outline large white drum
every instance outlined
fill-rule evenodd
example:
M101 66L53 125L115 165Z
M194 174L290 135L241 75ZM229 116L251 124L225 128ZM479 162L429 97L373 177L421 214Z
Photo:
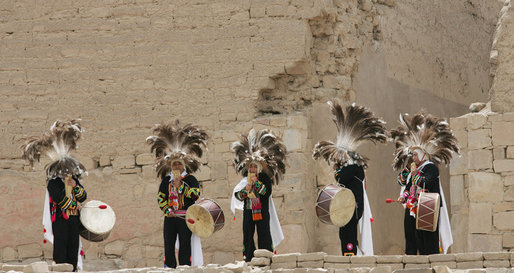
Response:
M116 218L115 214L113 210L110 206L103 202L96 200L91 200L83 205L80 214L81 227L80 234L85 239L90 241L97 242L105 240L110 234L115 224Z
M340 186L337 184L328 184L319 193L316 202L315 208L318 219L322 222L328 224L335 225L339 227L345 226L351 219L355 211L355 198L351 190Z

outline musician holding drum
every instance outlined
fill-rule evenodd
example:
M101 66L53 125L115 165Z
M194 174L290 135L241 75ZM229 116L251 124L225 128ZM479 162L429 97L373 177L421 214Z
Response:
M151 150L156 156L156 169L158 176L162 179L157 197L159 208L164 212L164 227L165 267L176 268L177 264L175 257L175 245L178 234L179 244L178 264L183 265L195 264L196 255L192 255L192 252L198 252L203 263L201 252L201 245L194 246L192 251L192 233L185 222L186 210L193 205L200 195L199 181L190 173L197 171L200 165L199 159L202 155L207 142L207 133L190 124L181 127L178 120L173 123L156 125L154 129L155 135L147 138L147 143L151 145ZM199 245L200 240L196 240Z
M324 194L333 190L334 185L327 185L321 192L316 203L316 212L321 221L330 224L335 224L339 226L339 237L341 241L341 247L342 255L356 255L360 252L364 255L373 255L373 248L371 238L371 213L365 190L365 174L364 170L367 166L366 159L355 151L358 146L366 140L383 143L387 140L384 122L374 116L367 108L353 104L343 109L340 104L328 101L330 108L335 117L333 120L337 127L338 132L336 144L330 141L320 141L314 146L313 159L324 158L329 165L333 166L336 181L339 187L343 187L350 190L354 198L347 198L342 199L337 196L343 196L344 189L336 190L337 194ZM357 227L360 219L362 247L358 248ZM324 196L332 196L334 201L327 206ZM347 204L348 199L354 200L353 204ZM348 207L350 208L349 213L343 213ZM329 213L331 219L326 219L327 212ZM338 205L345 204L344 208ZM340 221L343 217L347 220Z
M236 209L243 210L243 253L245 261L248 262L254 257L255 246L254 237L255 229L257 228L258 245L259 249L265 249L273 251L284 238L277 215L271 194L273 183L278 184L279 180L285 172L286 148L277 136L267 129L261 130L257 132L252 129L247 136L241 136L241 140L233 143L231 148L235 153L234 165L237 172L245 177L234 187L231 204L231 208L234 214Z
M79 238L80 226L79 216L80 212L80 203L86 200L87 194L79 179L86 169L80 162L70 156L70 151L76 149L76 143L82 135L82 128L79 120L74 120L63 122L57 120L51 127L49 131L45 133L40 137L30 137L25 139L26 143L22 146L23 150L23 158L28 160L31 165L40 159L41 154L45 153L53 161L45 166L47 177L47 189L43 219L43 224L45 228L45 239L54 245L53 250L53 262L58 263L68 263L73 265L73 272L81 267L80 242Z
M406 239L406 254L416 254L416 247L420 255L440 254L439 239L441 239L442 252L446 253L449 247L453 242L444 195L440 182L438 168L435 164L444 163L448 164L454 152L458 153L457 141L446 121L440 118L422 113L418 113L412 119L406 114L400 116L400 126L396 129L390 131L396 145L395 158L393 164L394 169L398 170L406 167L408 161L412 160L409 173L404 169L403 174L406 187L397 200L404 203L411 215L405 215L404 224ZM408 241L414 239L407 235L415 232L415 243ZM414 221L409 217L416 217Z

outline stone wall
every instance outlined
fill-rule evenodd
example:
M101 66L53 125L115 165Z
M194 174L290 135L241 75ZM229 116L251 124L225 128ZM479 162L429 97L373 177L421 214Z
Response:
M514 250L514 138L512 134L514 127L514 113L512 109L512 77L514 70L511 63L505 60L512 60L512 45L514 38L511 31L513 14L510 1L505 1L497 27L490 56L493 84L491 88L491 102L478 113L473 113L451 119L450 125L455 132L462 150L460 157L453 161L450 169L451 183L452 228L457 236L452 250L462 252L475 250L484 251Z
M399 112L416 112L421 108L443 117L462 115L468 103L487 97L483 89L489 85L487 74L490 43L501 4L485 0L468 1L465 5L436 1L405 1L377 0L331 1L297 0L285 2L272 0L208 1L175 1L171 3L146 0L35 3L31 1L7 2L0 10L0 148L0 217L5 224L0 225L0 251L4 260L20 260L32 257L51 258L51 246L43 243L41 220L45 183L42 172L46 161L32 169L20 158L20 138L31 135L39 135L57 119L82 118L86 132L75 154L90 171L83 181L90 198L105 201L113 207L117 215L116 225L109 239L100 243L83 243L88 259L119 259L124 268L162 265L162 216L154 200L159 183L152 169L153 160L144 142L154 124L179 118L184 123L196 123L209 132L208 150L198 177L202 184L203 196L215 199L226 213L225 228L203 242L205 262L227 263L241 258L241 213L233 221L229 211L229 197L239 178L231 164L230 144L251 128L270 128L283 138L290 153L287 174L273 194L286 239L277 249L278 253L324 251L330 254L341 254L336 228L318 223L313 210L317 189L333 181L328 166L311 160L312 145L318 141L336 138L325 101L336 98L369 106L394 127ZM397 196L398 190L390 166L393 145L374 146L367 145L358 150L371 159L368 171L368 190L375 219L375 253L401 254L403 248L401 228L402 211L398 208L383 206L383 199ZM441 33L434 36L438 46L433 47L425 33ZM459 75L452 72L466 67L469 73Z

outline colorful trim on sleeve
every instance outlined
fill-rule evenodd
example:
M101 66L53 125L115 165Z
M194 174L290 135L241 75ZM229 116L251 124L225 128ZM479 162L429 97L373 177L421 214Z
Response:
M267 190L267 188L265 184L260 181L257 181L254 185L255 190L257 194L261 195L261 196L266 194Z
M61 200L58 204L64 212L64 210L72 210L76 209L77 203L71 199L67 197L64 197L63 200Z
M157 196L158 204L161 210L166 213L169 207L167 198L165 193L159 192Z
M85 190L81 187L74 187L73 189L76 200L80 202L84 202L87 198L87 194Z

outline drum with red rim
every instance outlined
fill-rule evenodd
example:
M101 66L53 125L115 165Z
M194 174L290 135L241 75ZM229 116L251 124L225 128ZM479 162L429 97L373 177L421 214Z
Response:
M419 196L417 209L416 222L416 229L434 232L437 228L438 220L440 205L440 194L436 193L421 192Z
M326 186L319 192L316 203L316 207L315 207L317 216L321 222L341 227L347 224L353 216L355 209L355 198L352 192L348 189L335 184L331 184Z

